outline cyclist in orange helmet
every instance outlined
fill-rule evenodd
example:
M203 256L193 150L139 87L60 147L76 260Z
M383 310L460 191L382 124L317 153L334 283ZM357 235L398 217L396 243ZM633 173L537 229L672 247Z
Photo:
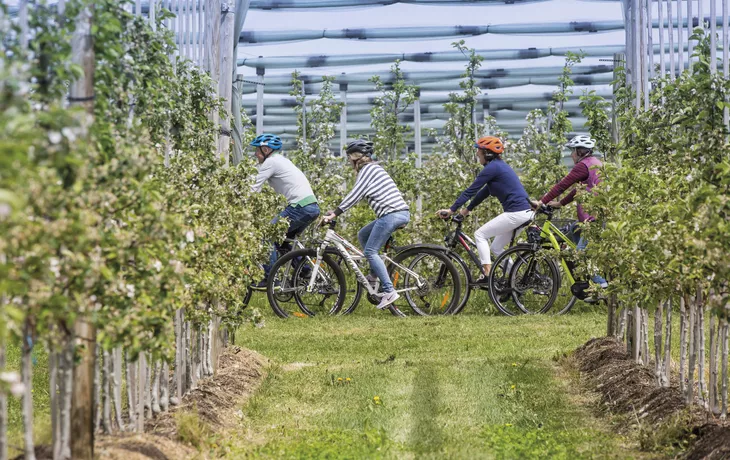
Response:
M483 269L482 275L476 282L486 283L492 264L490 250L497 256L502 253L511 240L512 232L530 220L533 214L528 195L514 170L502 160L501 156L504 151L504 145L498 137L486 136L479 139L475 145L477 149L476 156L480 164L484 167L472 184L458 197L451 207L437 212L440 217L447 218L457 211L471 198L470 204L459 212L465 216L489 196L494 196L501 202L504 212L491 220L478 229L474 235ZM494 238L490 249L489 238Z

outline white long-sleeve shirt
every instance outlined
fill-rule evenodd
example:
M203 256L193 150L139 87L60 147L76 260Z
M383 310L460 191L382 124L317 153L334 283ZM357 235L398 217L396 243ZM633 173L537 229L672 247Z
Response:
M290 205L296 204L307 198L314 197L314 193L308 180L301 170L294 165L290 160L279 154L271 154L258 168L258 174L255 182L251 189L255 192L260 192L264 183L268 181L269 185L278 193L284 196Z
M402 195L395 183L386 171L379 165L375 163L369 163L362 167L358 174L355 185L335 211L336 216L341 214L358 203L361 199L366 198L369 204L379 218L390 213L400 211L408 211L409 208Z

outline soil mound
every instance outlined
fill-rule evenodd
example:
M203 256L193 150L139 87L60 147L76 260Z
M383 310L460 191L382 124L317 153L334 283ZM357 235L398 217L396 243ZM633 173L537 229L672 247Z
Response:
M717 421L709 419L709 414L697 405L688 408L676 385L665 388L658 387L653 369L635 363L626 352L623 344L616 338L605 337L593 339L577 349L574 355L579 369L589 385L599 393L602 408L612 413L626 415L633 423L624 424L619 430L625 431L647 425L654 429L659 429L663 424L675 421L680 414L686 414L687 426L682 431L691 445L683 457L687 459L730 459L730 427L722 425Z
M219 360L219 367L215 377L203 379L198 382L198 388L189 392L178 406L147 421L144 434L124 434L97 437L96 452L97 458L115 460L158 460L194 458L198 454L197 450L178 441L177 426L175 416L176 411L188 411L197 412L199 418L215 431L232 426L239 418L235 413L238 406L257 389L264 377L264 364L268 361L264 357L252 351L233 346L225 349Z

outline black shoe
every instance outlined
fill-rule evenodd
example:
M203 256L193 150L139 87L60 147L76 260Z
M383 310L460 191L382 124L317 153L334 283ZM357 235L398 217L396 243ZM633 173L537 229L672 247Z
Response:
M482 274L471 284L474 286L485 290L489 288L489 276Z
M571 291L573 295L580 300L585 300L588 296L588 292L585 291L590 287L590 283L586 281L576 281L571 287Z

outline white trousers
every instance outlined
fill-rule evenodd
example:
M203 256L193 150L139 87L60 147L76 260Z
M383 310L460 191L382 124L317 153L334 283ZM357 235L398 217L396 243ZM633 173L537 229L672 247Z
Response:
M509 244L512 238L512 233L516 228L530 220L534 216L534 211L530 210L505 213L499 215L488 222L478 229L475 234L475 240L479 254L480 259L483 265L491 265L492 261L491 259L489 238L494 238L491 249L495 256L499 256ZM519 235L524 229L523 227L515 236Z

